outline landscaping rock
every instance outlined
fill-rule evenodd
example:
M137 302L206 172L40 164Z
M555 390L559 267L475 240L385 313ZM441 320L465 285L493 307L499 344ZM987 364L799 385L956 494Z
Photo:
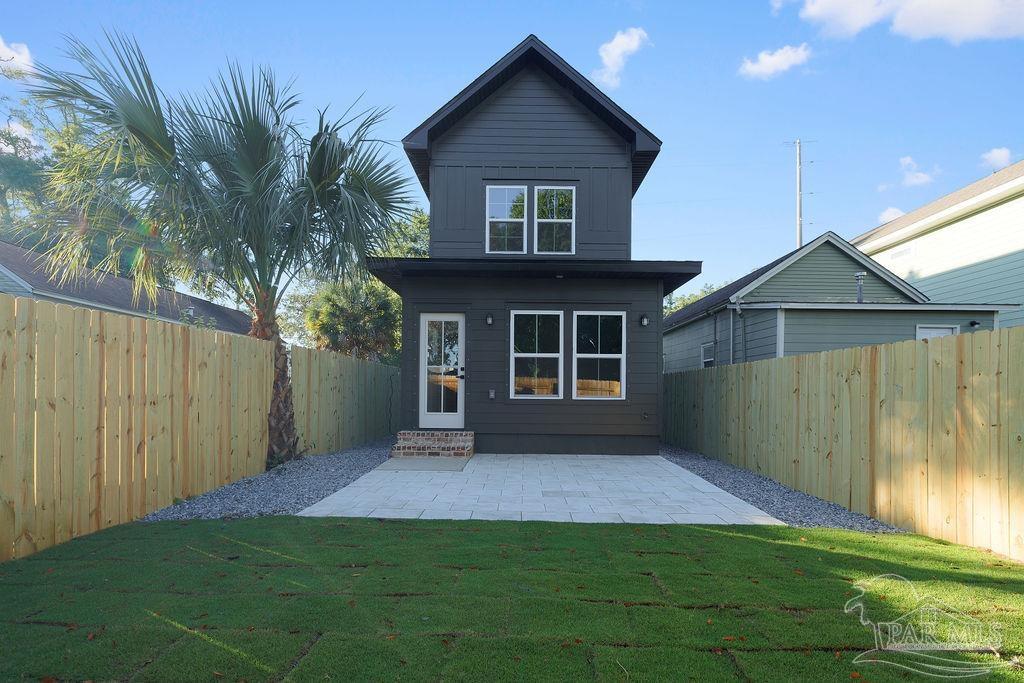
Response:
M387 460L393 440L389 439L332 454L307 456L288 462L262 474L244 479L157 511L145 517L142 521L236 518L294 514L344 487Z
M668 460L686 469L787 524L798 527L826 527L871 532L903 532L904 530L860 513L850 511L839 505L787 487L772 479L735 466L675 447L663 446L660 453Z

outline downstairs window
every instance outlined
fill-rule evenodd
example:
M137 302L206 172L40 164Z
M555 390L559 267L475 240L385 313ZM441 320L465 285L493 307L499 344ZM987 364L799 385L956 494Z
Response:
M573 397L579 399L625 399L625 365L626 329L624 312L574 312L574 378Z
M510 398L538 399L561 398L562 336L562 313L558 311L511 311Z

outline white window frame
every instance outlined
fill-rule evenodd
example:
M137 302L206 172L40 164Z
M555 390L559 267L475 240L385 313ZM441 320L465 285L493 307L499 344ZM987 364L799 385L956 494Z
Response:
M528 186L524 185L485 185L485 200L484 204L485 222L485 254L524 254L528 253L527 246L527 229L529 212L528 201ZM516 189L522 191L524 199L524 217L521 219L494 219L498 222L517 222L522 222L523 244L522 251L492 251L490 248L490 224L492 221L489 216L489 193L490 189Z
M701 358L700 357L701 368L714 367L716 362L715 343L713 341L700 344L700 348ZM710 358L705 355L705 350L710 348L711 352ZM711 366L704 364L709 360L711 361Z
M621 401L626 399L627 391L626 375L627 335L627 315L625 311L573 311L573 347L572 370L573 379L572 386L573 400ZM608 316L619 315L622 320L622 329L621 354L603 354L579 353L577 347L578 342L577 335L578 317L589 315ZM611 359L619 357L620 370L621 395L617 397L597 397L579 396L577 390L577 379L578 371L577 362L579 358Z
M518 309L510 311L509 326L509 398L515 400L557 400L563 398L564 386L563 378L564 334L564 312L559 310ZM559 350L557 354L549 353L518 353L514 351L514 341L515 319L516 315L557 315L559 323ZM558 358L558 372L557 381L558 391L557 395L515 395L515 362L516 358Z
M960 334L960 324L952 324L932 323L930 324L917 324L915 330L915 337L917 341L924 340L921 336L921 329L927 329L942 328L952 330L951 335L940 335L943 336L955 336Z
M534 218L533 253L544 255L575 255L575 231L577 211L576 202L576 187L572 185L539 185L534 187ZM538 219L538 198L539 192L544 190L570 190L572 194L571 244L571 250L566 252L539 251L539 224L544 223L558 223L571 222L564 219Z

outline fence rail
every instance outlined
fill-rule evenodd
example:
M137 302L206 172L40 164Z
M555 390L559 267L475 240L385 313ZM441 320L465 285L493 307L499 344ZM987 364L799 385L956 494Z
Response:
M69 539L135 519L182 499L264 470L267 446L267 417L270 402L272 345L256 339L159 321L0 295L0 560L24 556Z
M353 358L337 353L292 347L291 361L296 422L300 448L310 454L329 453L388 436L396 432L398 427L400 386L398 368Z
M789 486L908 529L942 539L983 548L1024 560L1024 327L790 357L669 374L665 378L665 441L763 474Z

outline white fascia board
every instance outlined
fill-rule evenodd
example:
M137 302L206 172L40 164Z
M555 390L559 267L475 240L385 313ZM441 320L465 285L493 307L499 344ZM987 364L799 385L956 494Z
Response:
M866 240L860 245L866 253L874 254L912 238L922 233L936 229L970 214L978 212L1024 192L1024 176L1021 176L983 193L947 208L927 216L892 233Z

